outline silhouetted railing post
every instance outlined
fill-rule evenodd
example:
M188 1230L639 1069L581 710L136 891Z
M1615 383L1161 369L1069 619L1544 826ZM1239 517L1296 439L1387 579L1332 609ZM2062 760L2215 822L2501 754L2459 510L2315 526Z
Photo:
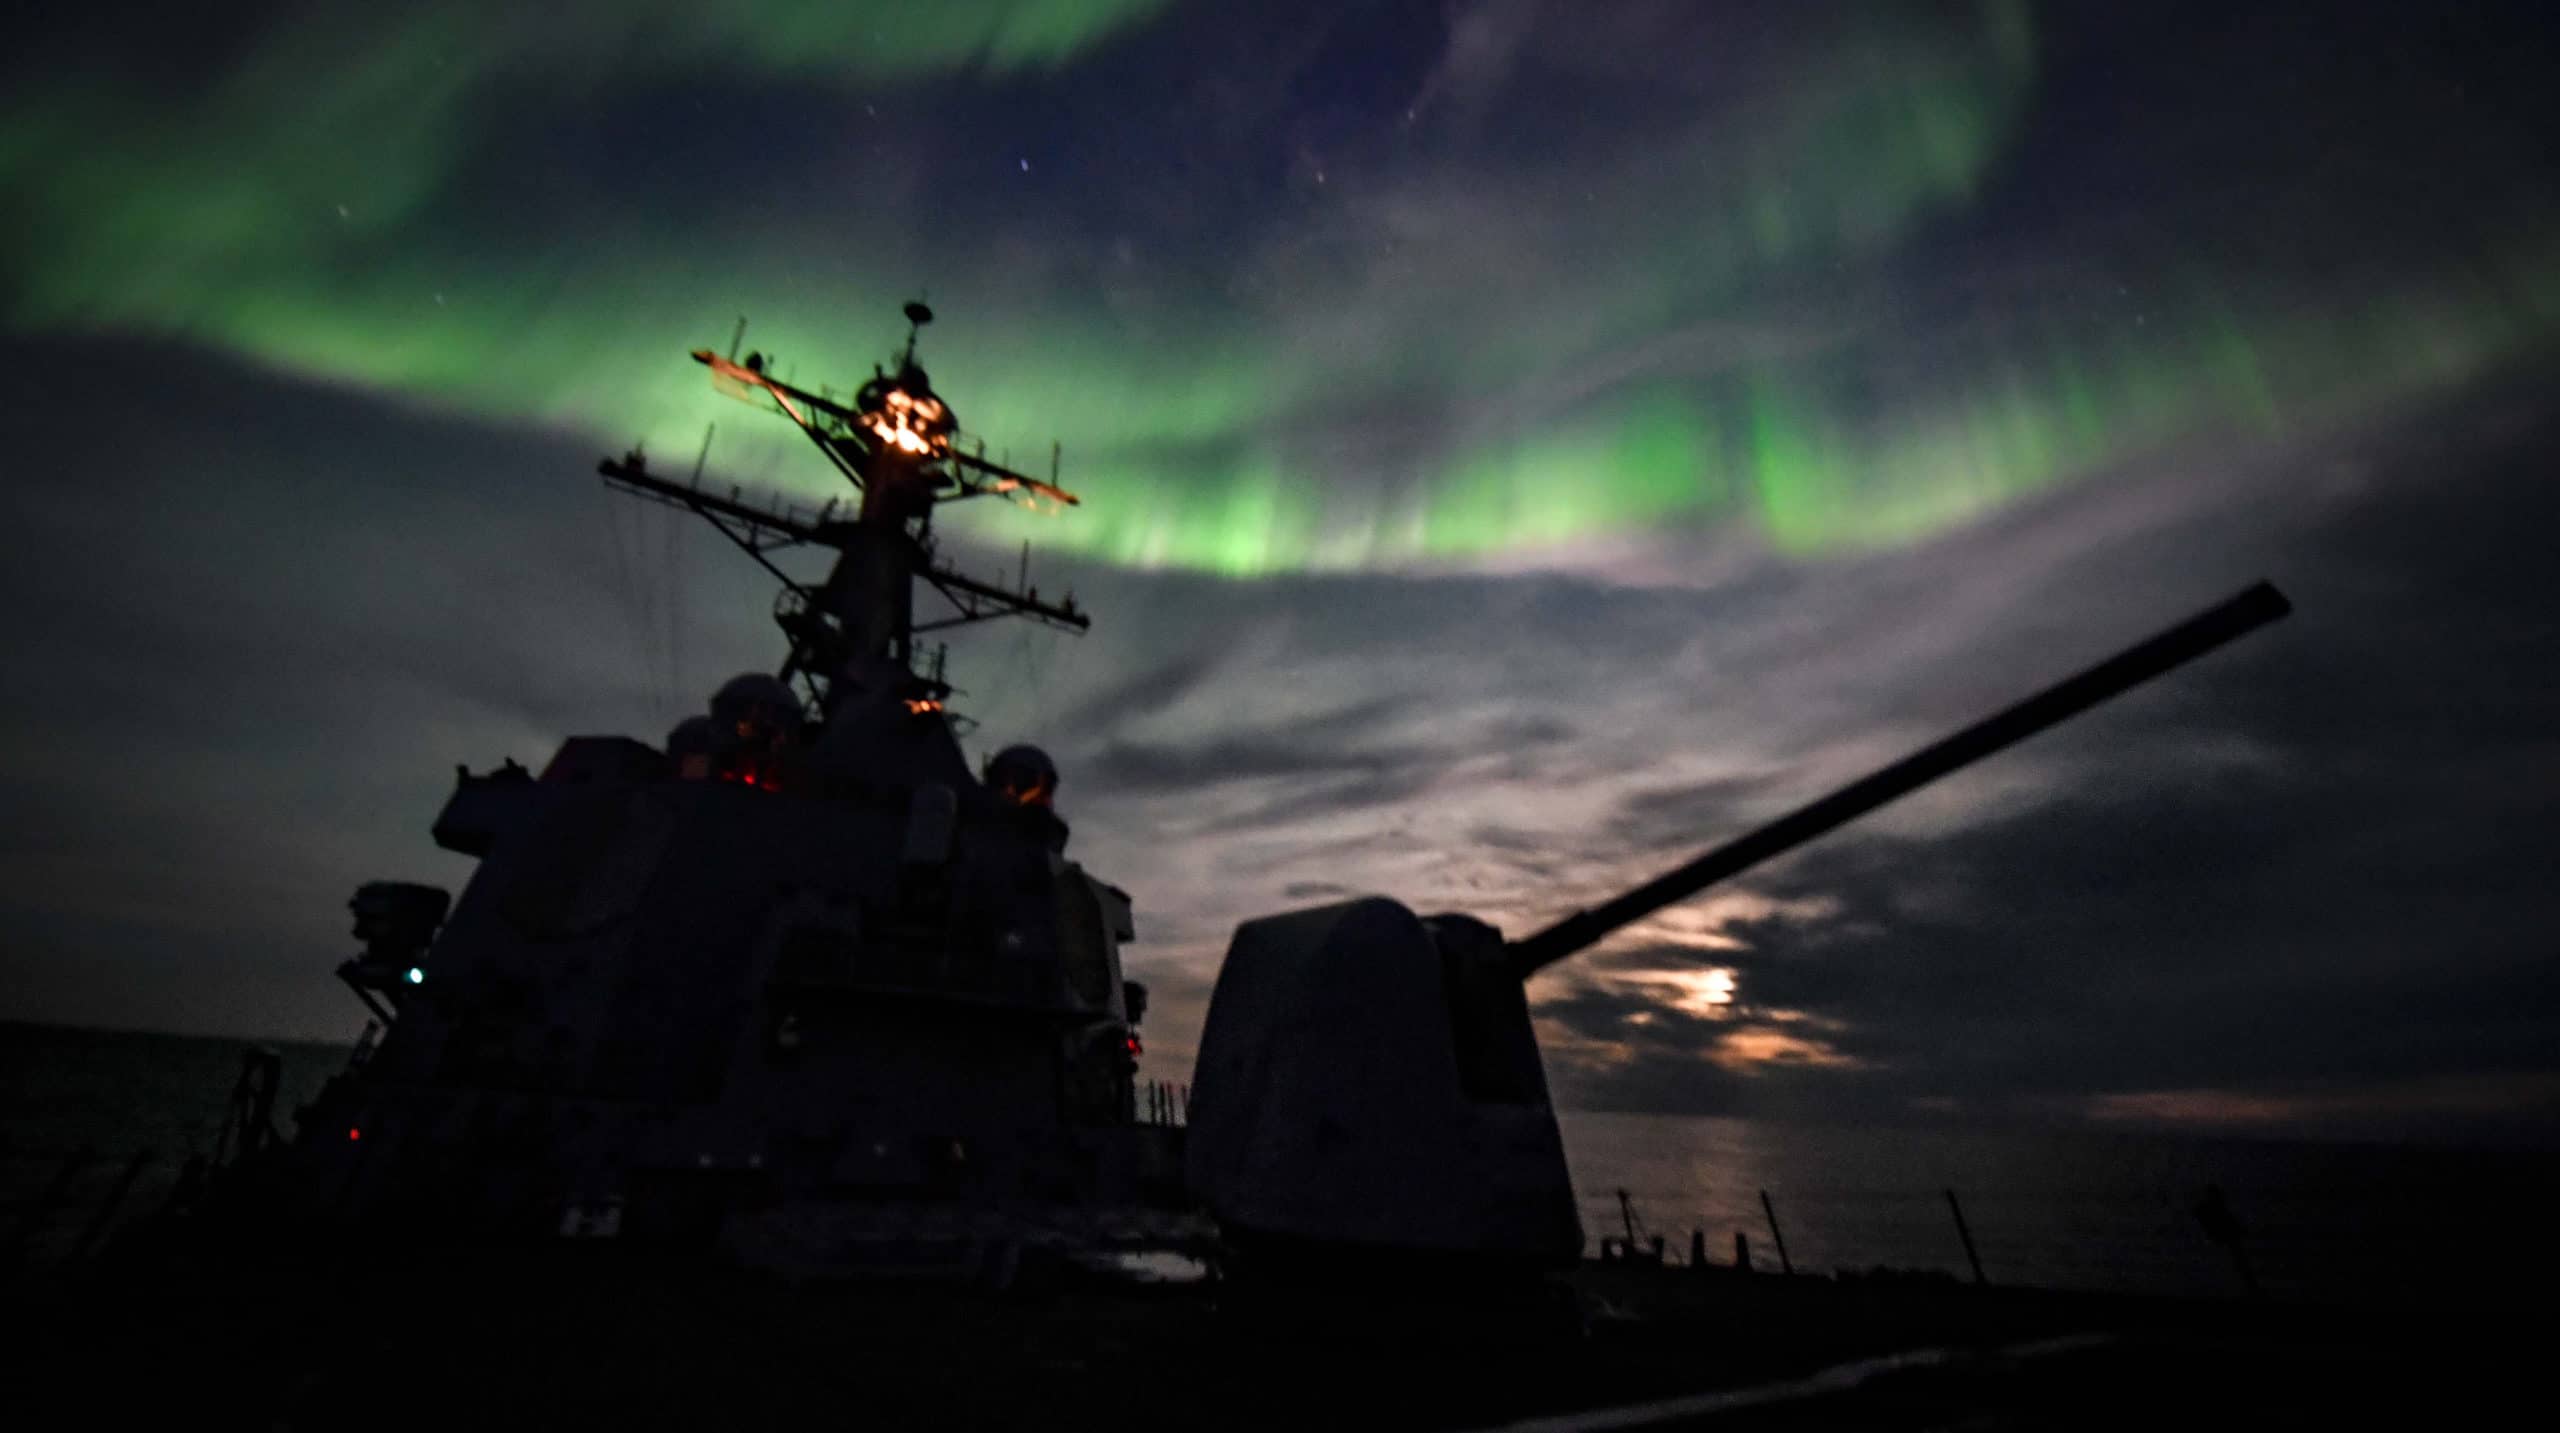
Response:
M1987 1286L1987 1280L1971 1234L1955 1192L1952 1188L1946 1188L1944 1193L1954 1218L1955 1223L1977 1285Z
M140 1174L153 1157L152 1152L146 1149L135 1153L131 1158L97 1211L86 1226L72 1250L73 1259L85 1257L104 1237Z
M2194 1212L2207 1237L2227 1249L2244 1289L2253 1298L2259 1295L2260 1290L2246 1251L2246 1230L2232 1211L2220 1186L2214 1185L2208 1187Z
M1792 1266L1774 1210L1774 1206L1768 1192L1764 1189L1759 1192L1776 1251L1780 1259L1782 1273L1792 1275Z
M53 1217L57 1208L66 1198L75 1181L95 1157L94 1149L84 1146L70 1152L40 1196L27 1206L8 1252L12 1261L23 1258Z

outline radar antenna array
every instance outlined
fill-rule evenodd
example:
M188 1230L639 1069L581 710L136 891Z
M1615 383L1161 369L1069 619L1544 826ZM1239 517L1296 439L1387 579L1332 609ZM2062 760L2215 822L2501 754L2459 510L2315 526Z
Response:
M1070 594L1048 601L1029 583L1027 553L1012 585L971 577L938 556L931 529L933 509L943 503L994 495L1053 511L1081 502L1057 483L1058 449L1053 445L1051 477L1046 481L985 458L982 440L973 454L961 450L959 420L915 359L919 331L934 317L925 303L910 302L903 311L910 324L895 374L878 371L847 399L828 389L812 392L771 376L770 356L756 351L737 357L747 324L741 318L726 356L701 348L690 355L710 370L714 389L789 419L860 494L849 518L834 499L812 512L703 481L713 433L708 429L691 478L679 482L650 473L639 447L598 465L607 485L621 492L697 514L781 584L775 615L792 648L779 674L801 691L814 715L824 717L836 699L838 677L867 663L889 661L906 669L915 692L938 703L952 689L915 640L918 635L1013 616L1081 634L1091 623ZM797 548L827 548L837 555L823 580L803 580L775 561L775 554ZM919 585L939 598L943 611L918 614L911 595Z

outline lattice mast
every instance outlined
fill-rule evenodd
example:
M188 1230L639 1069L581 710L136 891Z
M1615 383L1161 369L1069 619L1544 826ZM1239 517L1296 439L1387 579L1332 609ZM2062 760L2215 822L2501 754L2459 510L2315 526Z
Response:
M639 450L599 465L609 487L696 513L773 575L783 587L774 615L792 645L779 675L802 692L813 716L825 719L856 690L867 690L891 673L915 693L911 700L938 704L950 693L937 659L928 666L916 642L920 634L1016 615L1080 633L1091 624L1071 596L1046 602L1028 582L1028 554L1012 585L975 579L936 559L932 515L940 504L998 494L1035 505L1072 506L1081 500L1056 485L1056 448L1048 481L986 459L983 442L964 452L958 419L916 360L917 331L933 317L924 303L908 303L903 312L911 325L894 374L879 369L846 401L830 390L808 391L771 376L771 359L755 351L738 358L744 320L725 357L703 348L690 356L710 369L715 389L791 420L859 493L850 518L833 499L813 513L750 500L732 485L725 493L703 486L700 463L688 482L651 475ZM837 555L822 582L803 582L775 563L773 553L797 547L831 548ZM943 600L950 610L918 621L915 599L919 582Z

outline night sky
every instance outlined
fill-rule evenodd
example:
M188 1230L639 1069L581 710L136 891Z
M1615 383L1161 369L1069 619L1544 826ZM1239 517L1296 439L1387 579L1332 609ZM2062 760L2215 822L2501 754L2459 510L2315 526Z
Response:
M359 880L468 878L426 835L458 763L539 762L572 731L659 737L729 675L780 661L768 581L699 522L608 495L592 465L634 444L681 471L715 422L711 476L811 502L838 480L786 425L715 395L684 351L747 336L803 385L855 383L902 338L901 301L935 304L921 353L965 425L1035 471L1058 440L1079 510L954 509L939 530L962 564L1073 592L1098 618L1085 639L997 626L952 641L971 755L1031 739L1058 759L1075 856L1137 897L1153 1076L1181 1078L1224 939L1241 917L1373 889L1526 933L2264 576L2295 596L2294 619L1542 976L1532 990L1561 1104L1849 1121L2076 1122L2322 1136L2560 1142L2560 608L2552 575L2560 525L2560 26L2534 6L1918 5L1212 0L444 4L43 7L0 62L0 299L8 663L0 768L0 1017L239 1035L348 1038L362 1013L330 978Z

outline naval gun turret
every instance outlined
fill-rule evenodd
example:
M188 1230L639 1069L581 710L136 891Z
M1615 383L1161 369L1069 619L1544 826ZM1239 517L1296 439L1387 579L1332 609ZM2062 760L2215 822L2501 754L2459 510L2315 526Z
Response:
M921 633L1008 616L1080 633L1090 621L1072 600L963 573L937 553L931 523L940 504L986 496L1065 507L1077 499L1056 485L961 451L959 419L916 359L915 333L932 315L916 303L904 353L847 396L779 381L767 356L695 352L721 390L795 423L859 495L810 512L754 500L735 488L653 474L639 452L599 465L612 488L697 515L783 583L775 617L790 646L778 670L735 677L657 745L625 736L573 736L541 767L462 772L432 831L438 844L479 862L457 900L431 888L376 882L354 906L368 953L341 971L376 1016L378 1034L304 1117L287 1205L375 1229L739 1239L802 1262L854 1244L1076 1236L1104 1213L1123 1231L1181 1199L1173 1131L1138 1118L1134 1081L1143 989L1123 979L1119 949L1135 935L1129 896L1069 859L1055 765L1035 747L1012 747L974 773L960 750L941 661ZM821 575L785 567L794 550L832 555Z
M2287 614L2288 600L2262 582L2180 624L1637 887L1516 941L1466 915L1420 916L1393 899L1373 897L1248 921L1237 929L1217 980L1200 1040L1187 1153L1188 1180L1240 1260L1269 1269L1335 1268L1338 1259L1424 1258L1439 1266L1534 1268L1573 1261L1583 1244L1573 1193L1525 995L1525 980L1643 916L1703 891Z

